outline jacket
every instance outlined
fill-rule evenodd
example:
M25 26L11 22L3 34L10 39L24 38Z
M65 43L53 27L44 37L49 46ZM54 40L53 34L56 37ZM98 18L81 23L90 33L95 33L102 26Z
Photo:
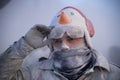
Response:
M28 44L25 40L23 36L19 41L16 42L11 46L1 55L0 56L0 80L68 80L68 79L59 73L54 70L53 65L53 61L50 57L50 59L42 58L44 59L40 58L40 60L37 60L33 63L25 64L29 62L30 57L28 60L25 60L26 56L30 56L28 55L33 51L34 51L33 55L35 52L34 50L36 50ZM120 80L120 75L119 77L120 72L120 68L116 67L115 65L109 64L107 60L101 55L97 53L96 52L97 58L97 62L94 67L87 72L82 76L77 80ZM40 53L43 54L45 53Z

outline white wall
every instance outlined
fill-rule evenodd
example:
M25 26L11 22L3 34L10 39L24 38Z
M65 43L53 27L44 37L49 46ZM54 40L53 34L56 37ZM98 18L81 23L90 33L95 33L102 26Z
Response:
M70 5L71 5L79 9L93 22L95 29L95 35L93 39L92 40L94 41L92 41L95 48L96 49L111 61L116 63L120 65L119 61L118 60L120 56L120 36L119 38L120 30L120 17L119 0L96 0L11 0L11 2L6 6L0 10L0 53L1 53L7 49L14 41L16 41L22 36L35 24L42 24L49 25L51 20L56 13L57 12L62 8L65 6Z

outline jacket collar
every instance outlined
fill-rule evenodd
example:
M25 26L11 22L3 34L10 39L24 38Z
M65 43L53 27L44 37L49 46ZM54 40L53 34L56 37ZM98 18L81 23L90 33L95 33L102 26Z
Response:
M97 59L96 57L97 61L95 65L96 66L101 67L107 70L108 71L110 71L110 67L108 61L107 60L102 54L96 53L96 55Z

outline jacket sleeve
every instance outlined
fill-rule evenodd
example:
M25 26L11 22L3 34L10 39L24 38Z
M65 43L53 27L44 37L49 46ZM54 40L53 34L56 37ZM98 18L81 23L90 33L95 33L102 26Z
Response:
M21 72L19 71L24 58L33 50L35 49L29 45L25 40L23 36L21 39L20 37L20 40L16 42L14 42L14 44L9 47L5 52L0 55L0 80L14 80L16 79L12 79L16 76L16 74L20 75L19 74L21 75Z

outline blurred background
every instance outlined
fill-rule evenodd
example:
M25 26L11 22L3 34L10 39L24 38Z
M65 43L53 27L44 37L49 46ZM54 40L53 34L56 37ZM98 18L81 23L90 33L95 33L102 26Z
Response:
M118 65L120 65L119 59L120 57L120 14L120 1L118 0L0 0L0 53L3 53L13 42L18 40L20 37L24 36L29 29L36 24L44 24L49 26L50 23L55 14L61 9L66 6L72 6L77 8L83 12L92 22L94 25L95 31L95 35L92 39L93 44L94 48L98 50L98 52L104 55L109 61L110 62L112 62Z

